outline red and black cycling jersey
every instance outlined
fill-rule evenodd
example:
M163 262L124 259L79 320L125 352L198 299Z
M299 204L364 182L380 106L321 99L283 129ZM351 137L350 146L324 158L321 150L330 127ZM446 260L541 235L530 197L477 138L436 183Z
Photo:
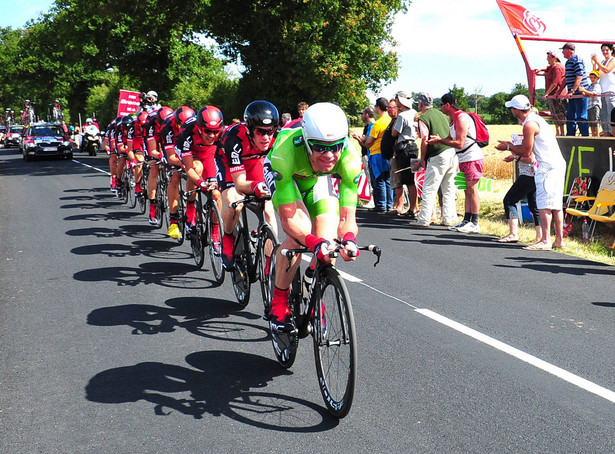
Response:
M220 139L217 154L217 159L223 159L228 165L229 172L233 173L245 170L245 161L264 158L270 150L261 151L254 147L249 137L247 126L243 122L233 124L226 129ZM270 149L272 148L275 140L275 138L271 141Z
M149 113L145 126L144 125L145 138L154 138L158 144L160 142L160 133L161 129L156 119L157 113L158 112L154 111Z
M216 150L218 146L216 141L213 145L206 145L204 140L199 132L196 117L192 117L185 122L178 135L175 144L175 154L183 161L184 157L190 156L202 162L203 166L203 179L215 178L217 174L217 167L215 161Z
M130 145L132 142L132 147L133 151L141 152L144 148L143 127L139 122L135 121L128 129L126 133L127 144Z
M119 153L124 153L124 155L126 151L122 152L121 151L119 147L122 146L127 147L127 140L126 131L125 131L121 122L119 122L119 125L116 125L115 132L115 142L118 154Z
M106 131L105 132L105 137L108 141L110 152L111 153L116 153L115 134L115 125L112 121L107 127Z
M176 125L173 116L171 116L165 120L164 124L161 129L160 134L160 142L161 146L164 150L167 157L172 155L174 153L175 145L175 139L179 133L179 129Z
M218 176L218 185L221 190L225 190L229 187L234 186L232 175L238 172L245 172L247 180L258 181L264 181L263 168L263 162L265 157L274 144L275 138L272 139L269 150L261 151L253 145L249 137L247 126L243 123L237 123L228 127L224 132L219 141L218 149L216 153L216 163L219 171Z

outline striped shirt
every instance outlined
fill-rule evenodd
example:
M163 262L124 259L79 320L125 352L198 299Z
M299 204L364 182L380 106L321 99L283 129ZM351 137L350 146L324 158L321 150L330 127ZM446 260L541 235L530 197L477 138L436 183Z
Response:
M567 61L565 65L566 71L566 85L569 92L571 92L576 80L577 76L582 76L582 80L580 86L587 88L589 85L588 78L585 70L584 61L575 54L569 59ZM573 94L581 94L578 90Z

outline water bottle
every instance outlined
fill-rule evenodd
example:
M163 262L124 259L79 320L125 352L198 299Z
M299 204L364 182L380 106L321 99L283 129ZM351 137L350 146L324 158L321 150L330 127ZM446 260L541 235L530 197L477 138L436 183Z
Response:
M303 276L302 283L302 297L305 303L307 304L311 287L313 281L313 277L315 272L315 269L311 267L308 267L305 272Z
M587 219L588 218L585 218L582 225L582 237L584 242L589 242L589 225Z

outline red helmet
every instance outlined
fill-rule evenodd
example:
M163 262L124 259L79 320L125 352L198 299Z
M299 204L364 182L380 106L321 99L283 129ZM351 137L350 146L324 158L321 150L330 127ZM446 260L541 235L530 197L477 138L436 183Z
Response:
M224 123L222 112L215 106L207 105L199 110L197 117L197 125L202 128L205 128L213 130L222 130Z
M144 126L148 119L148 112L144 110L138 115L137 119L138 123Z
M175 124L180 127L190 118L195 116L194 110L188 106L180 106L175 112Z
M163 106L158 110L156 115L158 124L162 125L168 118L174 114L174 113L173 109L168 106Z

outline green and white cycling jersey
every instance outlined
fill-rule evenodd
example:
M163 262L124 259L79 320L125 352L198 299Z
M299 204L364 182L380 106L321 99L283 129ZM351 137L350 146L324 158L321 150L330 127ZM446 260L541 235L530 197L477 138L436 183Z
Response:
M271 193L274 206L276 210L281 205L303 201L307 208L309 213L312 218L321 214L334 213L339 215L339 207L353 207L357 205L357 187L361 169L361 154L346 137L340 158L330 172L324 173L314 171L309 161L307 148L304 142L301 128L296 129L282 129L276 138L274 146L267 156L264 166L265 179ZM340 181L338 186L336 180Z

